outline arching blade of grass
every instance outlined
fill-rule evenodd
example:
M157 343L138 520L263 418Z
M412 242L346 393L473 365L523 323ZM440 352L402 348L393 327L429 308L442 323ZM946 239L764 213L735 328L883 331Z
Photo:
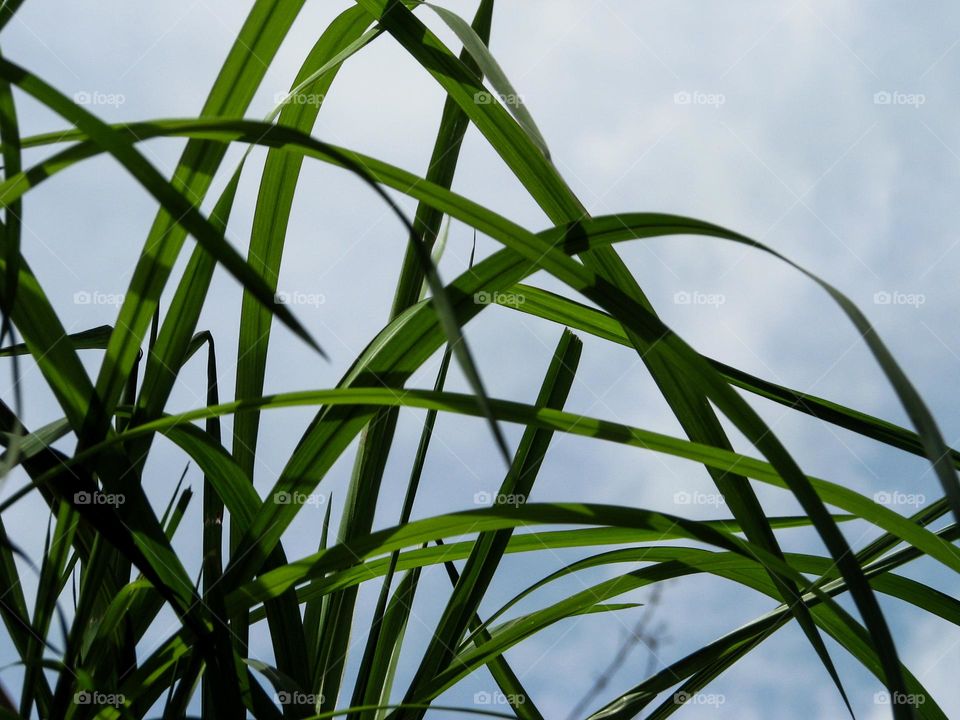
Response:
M509 529L495 533L484 533L477 538L475 546L461 573L453 593L444 610L407 692L404 701L409 702L423 695L435 676L448 667L453 658L453 650L464 636L474 618L502 557L511 535ZM497 494L497 498L519 498L519 502L526 502L553 436L551 431L528 427L524 432L510 468ZM569 394L579 362L582 344L572 333L564 331L552 358L536 402L536 407L562 408ZM416 717L422 717L422 713L411 713Z
M546 408L538 408L508 401L494 400L493 405L499 420L518 423L612 441L682 457L720 469L735 466L746 476L782 488L790 487L773 466L763 461L717 448L705 446L653 432ZM960 551L916 523L842 485L811 477L806 479L824 502L842 509L892 533L955 570L960 570ZM480 414L471 397L452 393L408 390L401 396L391 389L362 388L355 390L341 389L284 394L266 398L255 404L261 408L292 407L323 403L331 407L342 405L386 405L433 408L476 416ZM204 433L189 431L188 421L243 410L253 402L228 404L164 418L129 430L109 442L119 442L143 433L164 432L176 439L203 469L212 462L199 451L210 448L228 458L223 451L210 444ZM257 500L243 500L247 493L238 494L232 483L226 481L221 491L228 508L234 503L240 515L256 512ZM220 468L237 467L230 460L217 461ZM293 567L277 569L278 577L291 572ZM77 463L87 459L82 453L69 462ZM87 450L86 455L96 455L103 447ZM15 495L2 505L8 507L19 497ZM184 434L198 443L185 443ZM38 483L48 482L47 478L39 478Z
M43 81L16 65L0 58L0 75L84 131L99 145L112 155L153 195L178 223L191 232L246 287L256 294L263 303L274 308L277 315L296 333L319 351L318 347L287 308L277 305L267 285L236 252L223 237L182 193L167 181L127 142L117 132ZM89 444L105 436L110 416L117 403L122 386L131 370L143 337L153 315L173 262L183 242L173 242L174 235L167 233L160 242L146 244L120 312L98 381L98 391L102 407L92 408L81 430L81 445Z
M735 465L747 476L780 487L786 487L786 483L772 466L764 462L735 453L613 423L543 408L536 408L506 401L492 401L500 421L516 422L619 442L683 457L721 469ZM947 565L960 571L960 552L917 524L843 486L814 478L809 481L825 502L848 511L885 529ZM323 403L331 407L344 403L349 404L402 405L429 409L436 408L471 415L479 413L469 396L408 390L401 396L389 389L364 388L355 390L335 390L293 393L266 398L256 404L260 407L290 407ZM241 410L248 404L233 403L166 418L129 430L111 442L118 442L144 433L165 432L183 445L182 435L189 429L188 421ZM253 514L259 500L241 501L234 483L226 482L221 490L229 507L233 504L236 512ZM190 449L192 458L203 468L209 462L198 453L206 445L202 443ZM16 499L16 494L2 505L8 508ZM99 453L102 448L90 448L89 454ZM188 432L188 436L204 437L202 433ZM70 462L78 462L86 459L82 455ZM39 483L46 482L46 478L38 478Z
M340 544L290 565L265 574L228 595L228 604L231 611L253 606L311 576L320 577L327 573L347 569L360 560L425 542L430 538L444 538L466 534L545 524L603 526L655 531L704 543L737 553L764 566L773 566L789 577L796 577L796 572L776 557L746 540L718 529L716 525L649 511L618 506L560 503L530 504L515 506L500 506L459 512L420 520L374 532L347 544Z
M733 385L756 395L901 450L925 457L923 442L917 434L887 421L825 399L762 379L713 359L706 359ZM517 284L510 291L523 297L524 303L512 302L501 294L492 299L502 306L561 324L606 340L630 347L630 343L620 324L606 313L552 292L524 284ZM955 466L960 466L960 452L950 448L949 455Z
M640 529L606 528L589 528L577 530L537 531L512 536L505 552L510 554L574 548L583 549L600 545L618 545L627 543L665 541L678 538L673 532L656 532ZM298 595L300 602L308 603L321 599L331 592L382 576L390 569L390 558L378 558L326 577L311 580L299 586ZM471 553L474 543L470 541L461 541L398 553L397 572L466 559ZM770 517L770 523L776 530L810 525L809 520L796 517ZM704 521L707 526L732 533L741 531L733 520ZM265 617L262 607L251 611L251 622L257 622ZM841 515L834 518L840 523L854 518L849 515Z
M113 328L111 325L102 325L95 328L66 335L65 339L72 345L75 350L96 349L106 349ZM30 350L25 343L19 343L0 349L0 357L9 357L30 354Z
M950 501L956 518L960 521L960 486L950 453L935 422L926 405L865 316L849 298L816 275L767 246L733 231L720 232L719 237L760 250L789 265L817 284L833 299L856 328L886 376L922 440L926 454L938 476ZM615 242L636 237L632 227L646 228L650 217L644 213L600 218L579 224L575 227L557 231L557 238L575 242L580 235L589 236L592 241Z
M746 582L753 587L773 596L774 587L756 561L749 561L735 555L698 549L663 546L641 546L610 551L578 560L550 574L518 593L488 618L483 627L487 627L526 597L560 579L584 570L622 563L672 563L678 561L689 565L694 572L709 572L741 582ZM931 612L955 624L960 624L960 602L922 583L890 573L885 564L882 574L868 569L871 583L878 591L892 595L920 608L929 608ZM830 561L818 556L789 553L785 557L798 572L823 576L837 576ZM824 586L824 593L834 597L845 590L844 582L836 581ZM807 594L807 602L818 602L817 596ZM701 565L697 561L708 558L709 563ZM460 647L466 650L470 637Z

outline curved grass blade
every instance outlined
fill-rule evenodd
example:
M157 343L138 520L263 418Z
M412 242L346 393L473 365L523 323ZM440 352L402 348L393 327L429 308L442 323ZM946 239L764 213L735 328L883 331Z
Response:
M252 291L298 335L319 351L316 345L288 309L277 304L263 279L249 267L223 237L182 193L159 174L150 163L114 130L39 78L7 60L0 58L0 75L81 129L123 165L185 229L189 230L244 286ZM89 444L105 436L110 416L138 353L140 344L157 306L159 296L169 275L170 267L183 242L174 242L174 235L168 234L155 244L148 242L133 274L130 291L125 297L98 381L98 390L103 408L92 408L81 430L81 445Z
M505 553L521 553L563 548L583 549L598 545L616 545L628 543L677 539L673 533L662 534L640 529L601 528L526 533L512 536ZM298 599L304 603L317 601L333 591L368 581L385 574L389 568L389 558L381 558L365 562L361 565L304 583L298 588ZM468 558L474 543L463 541L399 553L397 571L404 571ZM793 517L771 517L771 525L776 529L809 526L809 519ZM708 526L731 533L740 532L737 524L730 520L704 521ZM266 617L261 607L251 611L251 622L257 622ZM853 516L841 515L836 517L838 522L849 521Z
M69 334L65 337L75 350L98 349L105 349L109 340L113 327L109 325L102 325L88 330ZM30 354L30 350L25 343L18 343L11 346L0 348L0 357L20 356Z

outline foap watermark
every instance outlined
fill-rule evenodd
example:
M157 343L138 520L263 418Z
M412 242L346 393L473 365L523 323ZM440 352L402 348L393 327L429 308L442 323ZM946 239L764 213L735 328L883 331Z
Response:
M119 107L125 104L126 100L125 94L117 93L111 93L99 91L78 91L73 97L75 103L79 105L88 106L102 106Z
M874 704L879 705L898 705L914 707L918 707L926 702L925 694L917 693L905 693L898 691L891 693L885 689L874 694Z
M76 505L93 506L108 506L116 508L125 503L125 495L121 493L106 493L98 491L93 492L85 491L79 491L74 494L74 502Z
M708 493L696 491L692 492L685 491L681 491L674 494L673 498L673 502L678 505L697 505L717 507L725 506L726 502L724 496L720 493Z
M674 93L673 98L674 104L679 105L705 106L718 109L726 103L726 96L721 93L715 93L699 91L679 91Z
M873 99L874 105L893 106L906 106L918 108L926 103L926 96L921 93L908 93L900 91L889 91L885 90L874 93Z
M475 705L509 705L513 706L525 704L526 700L526 696L520 693L514 694L505 694L499 691L494 692L480 691L474 694L473 699Z
M873 294L873 302L877 305L888 305L909 306L917 308L925 304L926 300L925 294L919 293L909 293L894 290L896 291L879 291Z
M505 105L512 107L517 107L525 104L521 95L512 93L506 94L501 93L495 94L488 91L481 91L474 94L474 100L475 104L482 105L493 104L498 97Z
M717 293L705 293L697 291L680 291L673 294L673 300L675 305L684 305L707 306L718 308L727 302L725 295Z
M887 506L905 506L914 508L918 508L926 503L926 498L924 494L920 493L907 493L900 491L881 491L874 494L873 498L875 503Z
M717 693L693 693L685 691L679 691L673 694L673 702L677 705L697 705L719 707L725 703L725 695Z
M124 705L126 701L124 694L120 693L106 693L93 690L83 690L75 693L73 697L74 704L79 705L86 705L104 707L118 707Z
M324 102L325 95L321 93L299 92L291 93L276 93L274 96L274 105L302 105L318 107Z
M515 507L522 505L527 502L527 496L523 494L501 493L492 493L485 491L480 491L475 493L473 498L474 504L486 506L491 504L502 505L509 505Z
M326 302L325 295L320 293L313 293L297 291L277 291L274 297L276 303L283 305L290 305L318 307Z
M306 493L298 492L276 491L273 496L274 503L280 505L307 505L317 507L324 506L328 500L325 495L317 493Z
M299 691L280 691L275 696L276 701L283 706L288 707L299 707L315 709L324 704L324 696L321 694L316 694Z
M83 290L74 293L73 298L74 305L87 305L110 306L118 307L123 304L125 297L125 293L108 293L94 290L92 291Z
M482 291L474 294L474 303L480 305L496 304L503 305L510 307L518 307L525 303L525 295L518 293L499 291Z

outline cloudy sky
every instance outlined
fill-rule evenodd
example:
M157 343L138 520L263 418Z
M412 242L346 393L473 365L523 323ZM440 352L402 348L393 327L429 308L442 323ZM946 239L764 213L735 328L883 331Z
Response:
M937 0L919 4L886 0L704 3L693 0L499 0L490 45L540 126L558 168L592 214L662 210L718 222L768 244L840 288L863 308L934 412L949 444L957 446L960 329L955 320L960 252L955 199L960 188L960 92L960 7ZM624 244L621 251L666 322L702 352L750 372L906 424L906 417L853 327L824 293L795 271L754 251L706 238L673 238ZM28 1L0 38L4 54L67 93L102 99L92 110L112 121L195 116L252 2L204 0L143 4L104 0L96 4ZM320 360L284 329L274 330L266 391L331 387L386 319L406 236L399 224L361 183L332 168L307 162L291 220L280 289L322 295L325 303L296 307L298 316L333 357ZM75 293L123 294L157 207L113 161L96 158L41 185L25 202L24 253L71 332L113 321L115 305L75 303ZM444 100L440 86L387 35L347 62L327 98L313 134L423 174ZM616 446L557 436L531 499L623 503L710 518L727 512L712 505L677 508L676 492L712 492L707 473L691 464ZM802 636L788 628L711 686L723 704L684 708L679 717L840 717L843 707ZM626 614L561 623L507 655L547 718L562 718L585 694L641 615ZM808 472L868 493L898 490L935 498L939 486L925 464L759 401L756 406ZM569 409L665 432L680 432L635 353L588 339ZM467 335L491 395L532 401L560 329L504 309L491 309L468 326ZM667 626L655 661L669 662L770 609L771 603L716 580L686 579L667 585L655 613ZM441 417L416 510L418 517L472 506L474 493L497 487L503 471L480 422ZM960 713L953 669L960 658L960 632L886 602L903 657L949 714ZM478 132L470 128L453 188L535 231L550 223ZM314 40L347 1L310 0L269 71L248 115L261 118L290 83ZM219 273L201 323L217 337L222 397L232 394L240 292L231 278ZM268 490L312 413L274 410L262 419L256 481L260 491ZM377 525L393 524L423 415L404 411ZM530 580L571 560L569 553L509 560L484 610L488 614ZM401 676L409 677L440 607L432 598L447 588L443 571L427 572ZM241 250L248 241L263 152L252 153L227 233ZM888 717L888 709L873 702L878 683L832 644L859 717ZM186 460L160 441L144 479L158 503L168 496ZM40 503L27 501L3 518L11 535L27 548L40 545L46 517ZM30 427L55 419L58 411L35 369L27 368L23 384ZM313 551L322 510L307 507L284 542L291 556ZM454 223L440 271L449 280L466 267L473 233ZM169 409L192 409L203 402L204 369L196 361L185 372ZM62 120L18 94L23 134L63 128ZM639 681L649 658L639 649L611 677L605 699ZM141 148L158 169L171 174L183 143L154 140ZM198 566L198 503L194 503L179 545L191 570ZM478 672L441 700L468 705L476 692L494 688L488 674ZM319 488L342 499L350 467L349 452ZM955 594L960 583L923 564L907 573ZM783 492L758 489L770 513L791 513L797 507ZM824 552L809 534L784 533L784 547ZM588 573L561 586L569 593L612 572ZM214 198L243 151L235 148L214 185ZM476 8L474 0L438 0L468 18ZM420 14L453 48L456 41L428 10ZM533 609L558 598L559 585L523 607ZM436 358L413 381L432 386ZM872 536L857 525L847 535L858 546ZM269 660L267 637L256 637L254 652ZM376 593L362 592L360 609L369 611ZM170 626L157 626L150 641L162 641ZM5 637L0 662L13 660ZM481 255L497 246L480 237ZM13 688L16 669L0 675ZM24 481L11 477L4 495Z

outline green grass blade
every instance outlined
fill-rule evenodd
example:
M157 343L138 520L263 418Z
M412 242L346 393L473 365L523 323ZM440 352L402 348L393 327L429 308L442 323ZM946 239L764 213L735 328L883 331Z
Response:
M474 618L502 557L511 533L508 529L499 533L482 534L477 538L476 545L461 574L453 594L444 610L412 681L405 700L411 701L423 694L425 687L451 663L454 648L460 641ZM524 432L508 473L498 491L497 498L521 498L521 502L525 502L530 493L553 436L552 432L530 427ZM554 353L536 401L536 407L562 408L571 389L583 344L572 334L565 330Z
M8 329L8 324L16 298L19 272L22 220L22 202L16 201L6 207L3 227L6 268L6 278L3 295L0 299L0 308L3 314L3 329L0 335L5 341ZM2 144L3 174L7 178L20 172L22 168L19 125L15 103L9 82L2 81L0 85L0 140ZM6 5L0 9L0 28L4 18Z
M520 720L543 720L543 716L531 699L530 695L503 655L493 659L488 665L488 669L509 704ZM470 620L468 629L472 632L473 642L478 646L492 639L490 635L484 628L485 622L475 613ZM455 589L460 581L460 576L452 562L448 561L443 564ZM442 540L437 542L442 545ZM591 610L598 608L594 606Z
M386 677L388 669L396 654L396 645L394 637L384 633L384 616L388 608L388 600L394 574L400 553L394 552L390 559L391 565L384 577L367 640L361 660L352 698L351 705L363 705L383 701L382 687L375 679ZM438 412L429 410L425 418L398 522L401 526L410 520ZM448 345L444 350L434 385L436 391L441 391L445 383L452 353ZM419 576L413 576L409 581L410 585L405 591L412 598Z
M507 76L487 47L487 40L483 38L466 22L458 15L440 6L425 2L423 4L435 12L455 34L481 72L481 77L486 77L510 113L548 160L550 156L549 149L532 116L526 108L522 98L510 82ZM474 97L474 101L480 103L489 103L495 101L489 92Z

